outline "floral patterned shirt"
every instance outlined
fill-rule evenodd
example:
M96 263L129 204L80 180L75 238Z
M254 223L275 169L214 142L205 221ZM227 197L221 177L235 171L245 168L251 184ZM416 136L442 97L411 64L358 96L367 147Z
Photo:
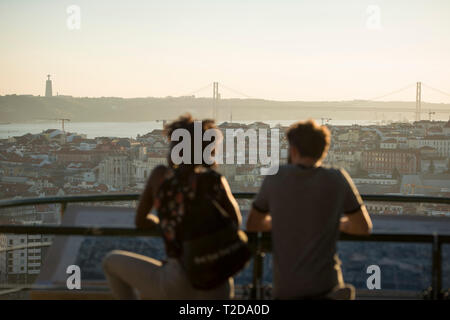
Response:
M205 203L210 202L206 198L213 198L220 202L222 196L227 196L221 182L221 175L212 169L205 169L200 172L193 172L186 177L181 177L181 174L175 170L173 175L163 181L157 193L154 205L160 221L160 226L165 244L167 256L178 258L181 253L181 241L199 230L205 229L205 223L209 229L214 227L213 217L198 217L206 211L203 207Z

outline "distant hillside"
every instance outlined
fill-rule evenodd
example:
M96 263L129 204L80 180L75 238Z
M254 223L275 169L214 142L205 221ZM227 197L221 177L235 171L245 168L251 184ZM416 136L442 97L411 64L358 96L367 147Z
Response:
M184 97L172 98L132 98L128 99L111 97L88 98L64 96L46 97L26 95L9 95L0 97L0 123L11 122L26 122L41 119L68 118L73 121L88 122L98 122L145 121L165 119L172 119L185 112L190 112L197 117L211 117L214 100L207 98ZM219 118L223 120L271 120L275 119L279 120L296 118L300 119L311 117L315 118L326 117L349 120L355 119L366 120L395 119L402 117L412 120L414 116L415 102L379 102L357 101L322 102L290 101L285 102L253 99L225 99L217 102ZM422 103L422 119L427 119L426 111L431 110L436 112L435 119L448 119L450 104L440 104Z

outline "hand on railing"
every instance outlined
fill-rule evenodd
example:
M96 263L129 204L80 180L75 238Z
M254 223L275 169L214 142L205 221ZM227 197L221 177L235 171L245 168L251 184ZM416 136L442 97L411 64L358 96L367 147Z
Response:
M159 224L159 219L156 215L150 214L148 214L145 218L145 219L136 220L136 228L139 229L152 229L156 228Z

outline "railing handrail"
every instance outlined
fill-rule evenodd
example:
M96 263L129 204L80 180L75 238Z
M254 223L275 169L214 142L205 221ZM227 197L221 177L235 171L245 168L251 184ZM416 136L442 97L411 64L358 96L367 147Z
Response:
M159 231L155 229L141 229L125 227L101 227L79 226L45 225L0 225L0 233L28 234L33 235L37 234L42 235L61 235L84 236L123 236L125 237L140 236L160 237ZM391 233L375 233L367 236L358 236L345 234L341 234L339 240L346 241L363 241L386 242L421 243L433 243L437 235L440 243L450 243L450 235L425 234ZM270 232L263 232L261 239L263 241L270 241ZM250 239L260 233L247 231L246 232Z
M82 195L57 196L13 199L0 200L0 209L5 208L31 205L48 204L81 203L79 202L108 202L131 201L135 201L139 199L140 195L139 193L112 193L108 194ZM368 201L391 202L418 203L450 204L450 197L424 196L398 195L386 194L362 194L361 196L363 200ZM252 199L257 194L248 192L237 192L233 194L236 199Z
M340 240L349 241L368 241L422 243L432 243L432 288L431 295L433 299L442 299L442 253L441 249L443 243L450 243L450 235L426 234L373 234L369 236L353 236L341 234ZM72 235L97 236L159 236L159 231L155 230L148 230L129 228L96 227L49 225L0 225L0 233L31 234ZM80 195L2 200L0 202L0 209L21 206L45 204L61 204L61 213L65 210L67 203L97 202L137 201L141 194L133 193L126 194ZM250 246L253 248L254 257L253 274L253 285L252 298L258 298L261 285L264 252L271 252L271 233L256 233L248 232ZM361 195L365 201L394 202L450 204L450 198L445 197L392 195ZM251 199L256 195L253 193L233 193L236 199Z

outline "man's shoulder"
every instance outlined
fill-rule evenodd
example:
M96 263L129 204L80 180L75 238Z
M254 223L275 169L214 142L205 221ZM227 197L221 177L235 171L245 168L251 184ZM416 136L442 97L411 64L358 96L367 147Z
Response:
M322 166L320 167L323 173L331 179L338 181L343 181L348 174L345 169L341 167L331 166Z
M314 169L323 174L329 175L340 176L341 176L344 171L345 173L345 169L339 167L331 166L325 165L327 166L321 166ZM285 164L280 166L278 172L273 176L283 176L281 175L292 173L292 172L300 170L300 167L296 165L292 164Z
M284 165L280 165L280 166L277 173L274 175L268 175L267 178L271 177L276 179L277 178L282 177L286 175L288 175L297 170L298 170L298 167L296 165L290 164L282 164Z
M294 170L294 166L290 164L284 164L279 166L277 172L273 174L264 175L264 184L267 185L272 185L274 182L282 180L287 176L292 173L292 170Z
M325 165L320 167L321 169L329 174L338 175L342 175L342 172L346 170L345 169L341 167L332 166L328 165Z
M295 176L304 176L304 173L311 177L311 175L318 179L323 181L327 181L327 183L341 183L349 176L345 169L340 167L330 166L321 166L313 169L316 174L309 170L305 171L300 167L294 164L285 164L280 166L278 172L274 175L269 175L265 177L265 182L268 184L272 184L283 181L287 178Z

